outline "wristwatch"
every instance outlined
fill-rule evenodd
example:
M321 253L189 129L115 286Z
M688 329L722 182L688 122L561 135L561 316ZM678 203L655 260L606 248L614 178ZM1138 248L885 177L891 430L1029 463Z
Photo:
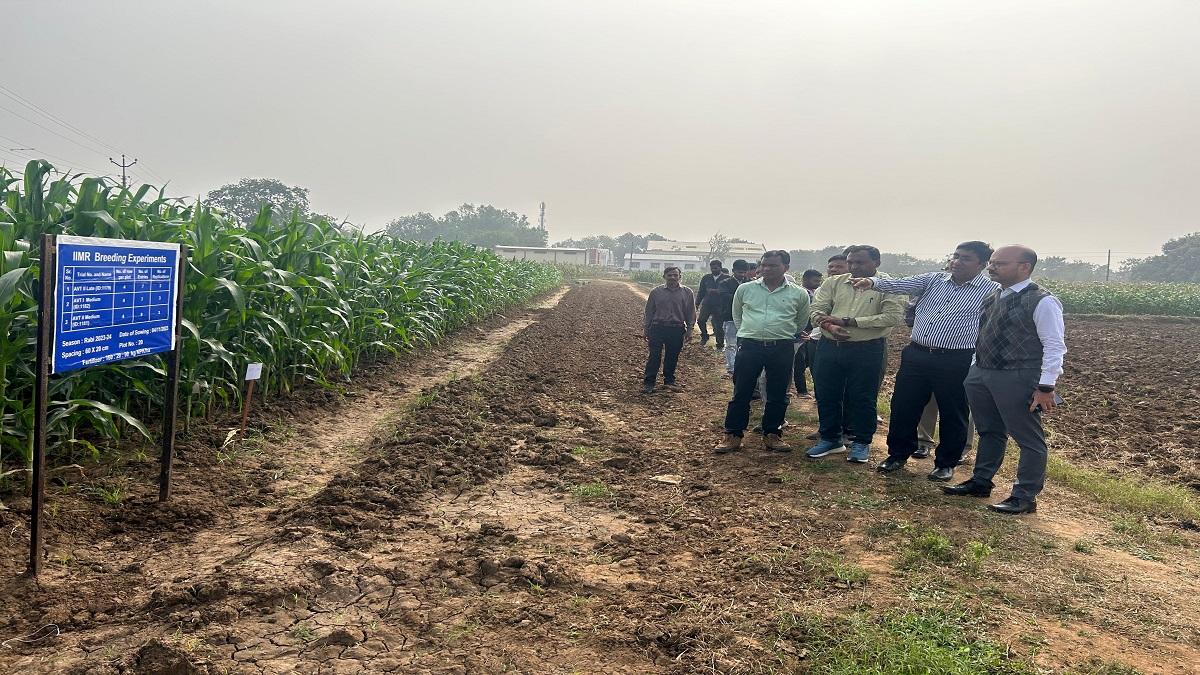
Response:
M857 324L853 317L843 317L842 320L844 326L849 327L857 327Z
M1055 391L1055 387L1052 385L1039 384L1037 387L1037 390L1044 393L1050 393Z

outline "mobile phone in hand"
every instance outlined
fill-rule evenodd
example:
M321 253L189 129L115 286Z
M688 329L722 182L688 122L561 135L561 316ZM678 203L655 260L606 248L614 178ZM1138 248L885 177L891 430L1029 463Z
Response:
M1056 407L1064 406L1064 399L1055 391L1053 398ZM1039 412L1043 410L1040 405L1034 409Z

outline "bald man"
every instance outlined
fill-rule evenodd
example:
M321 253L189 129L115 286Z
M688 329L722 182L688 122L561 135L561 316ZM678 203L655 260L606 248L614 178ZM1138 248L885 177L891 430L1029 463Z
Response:
M988 508L1003 514L1019 514L1036 512L1036 497L1043 488L1048 454L1040 414L1054 410L1057 400L1055 390L1056 380L1063 371L1063 359L1066 352L1061 301L1030 280L1038 255L1026 246L1006 246L995 251L987 267L990 278L1000 284L1000 289L983 301L975 357L964 384L970 408L980 437L972 479L943 489L949 495L986 497L991 495L993 480L1004 459L1007 438L1011 436L1020 449L1017 478L1009 498Z

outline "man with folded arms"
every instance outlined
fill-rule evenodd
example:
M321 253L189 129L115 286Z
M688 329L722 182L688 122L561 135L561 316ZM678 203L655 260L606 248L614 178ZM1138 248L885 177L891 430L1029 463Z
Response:
M854 286L860 290L874 289L884 293L920 296L915 308L910 344L903 350L891 401L891 414L887 439L889 455L877 468L882 473L898 471L919 448L918 427L931 394L936 400L941 419L939 440L935 454L935 468L928 475L929 480L946 481L952 478L967 441L968 404L963 383L969 371L978 335L981 308L985 300L1001 287L998 283L985 277L984 270L992 254L990 246L980 241L968 241L957 246L948 267L949 272L935 272L897 279L865 278L854 280Z
M869 447L877 427L877 398L886 357L886 336L903 321L905 302L903 297L854 288L853 279L877 276L880 257L878 249L872 246L859 245L846 248L849 274L830 276L821 284L811 309L812 326L821 328L822 335L817 348L817 368L815 372L820 441L806 452L808 457L814 459L845 450L842 439L843 430L848 426L853 437L847 461L865 463L869 460Z
M722 299L719 286L722 280L729 277L723 270L723 262L718 259L712 259L709 264L711 273L702 277L698 291L695 297L696 307L699 313L700 342L702 346L707 344L709 338L708 327L710 321L718 352L724 350L724 334L722 328L722 322L728 317L722 317L721 312Z
M790 262L790 254L782 249L764 252L759 264L760 278L737 286L732 305L732 317L737 326L738 350L734 365L734 395L727 408L724 441L713 449L718 453L732 452L741 448L743 435L749 423L751 399L760 374L766 372L762 426L765 448L770 451L790 452L791 448L782 440L781 431L788 405L787 398L794 358L794 336L803 331L809 317L809 296L804 287L784 277Z
M965 381L966 392L979 436L973 478L955 486L943 486L943 492L953 495L988 497L993 489L992 480L1003 462L1008 436L1012 437L1020 449L1016 480L1009 498L988 507L1000 513L1017 514L1036 512L1036 497L1043 487L1048 456L1040 414L1053 410L1056 404L1055 384L1062 371L1066 351L1061 301L1029 279L1038 259L1035 252L1026 246L1006 246L995 251L988 266L988 275L1002 287L983 302L974 362Z

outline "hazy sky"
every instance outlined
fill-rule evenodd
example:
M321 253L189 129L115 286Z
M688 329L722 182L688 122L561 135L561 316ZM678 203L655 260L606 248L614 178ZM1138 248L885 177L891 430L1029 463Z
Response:
M1200 1L1074 0L674 1L235 0L0 0L0 84L95 137L81 138L0 93L0 158L47 153L94 170L109 168L110 145L142 160L132 171L138 180L171 179L171 193L196 195L242 177L270 176L310 189L313 208L376 228L397 216L419 211L442 213L464 202L488 203L536 216L538 201L547 202L550 238L650 230L677 238L705 239L717 230L779 247L818 247L831 243L872 243L889 250L940 256L964 238L1026 242L1044 253L1100 260L1110 247L1116 259L1155 251L1168 238L1200 229ZM14 116L13 111L77 141L78 146Z

